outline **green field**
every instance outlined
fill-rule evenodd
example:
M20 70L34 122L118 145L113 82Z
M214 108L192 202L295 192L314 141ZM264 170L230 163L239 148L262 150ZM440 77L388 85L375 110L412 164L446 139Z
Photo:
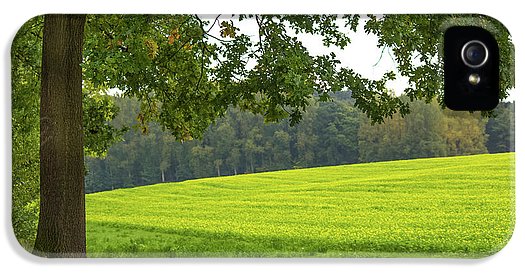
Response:
M514 223L514 153L384 162L303 169L193 180L90 194L86 195L87 226L87 248L89 257L193 257L197 256L216 257L462 257L480 257L490 255L502 248L511 236Z

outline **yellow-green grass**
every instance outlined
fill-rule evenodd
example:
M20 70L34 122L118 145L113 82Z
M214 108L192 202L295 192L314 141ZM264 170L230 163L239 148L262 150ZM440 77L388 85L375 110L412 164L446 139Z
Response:
M86 195L88 255L92 257L353 257L481 257L493 254L502 248L511 236L515 218L514 199L514 153L369 163L282 171L194 180L103 192Z

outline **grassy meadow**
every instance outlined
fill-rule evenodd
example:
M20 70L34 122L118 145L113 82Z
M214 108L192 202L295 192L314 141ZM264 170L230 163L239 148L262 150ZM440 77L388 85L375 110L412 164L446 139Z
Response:
M492 254L502 248L511 236L514 223L514 153L410 160L323 167L201 179L109 191L86 195L88 257L94 257L404 257L482 257Z

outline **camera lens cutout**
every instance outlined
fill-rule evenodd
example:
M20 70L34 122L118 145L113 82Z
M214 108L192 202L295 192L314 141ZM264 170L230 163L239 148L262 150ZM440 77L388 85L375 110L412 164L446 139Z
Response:
M500 88L499 67L500 54L497 40L492 33L483 28L475 26L451 26L444 32L443 47L444 89L444 101L446 106L452 110L463 111L484 111L493 110L499 103Z
M487 62L488 58L488 50L485 44L478 40L472 40L465 44L462 49L461 54L462 59L465 64L469 67L474 68L478 68L482 66Z

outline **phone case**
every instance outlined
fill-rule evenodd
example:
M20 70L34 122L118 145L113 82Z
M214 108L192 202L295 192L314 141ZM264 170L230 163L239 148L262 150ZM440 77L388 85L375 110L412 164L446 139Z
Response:
M510 239L515 221L514 102L512 96L514 84L513 49L510 33L496 20L482 15L62 15L52 14L31 18L18 32L11 47L12 97L13 191L12 218L14 233L20 244L29 252L42 257L423 257L478 258L496 254ZM452 111L443 104L442 40L444 31L451 26L477 26L485 28L498 40L500 72L500 104L491 112Z

